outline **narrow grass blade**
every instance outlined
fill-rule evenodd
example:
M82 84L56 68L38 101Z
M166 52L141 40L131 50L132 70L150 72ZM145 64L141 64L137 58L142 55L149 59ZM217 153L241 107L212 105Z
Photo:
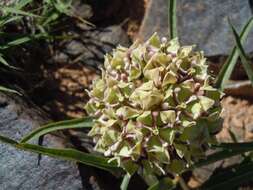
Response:
M226 81L227 82L231 75L237 61L239 54L239 52L236 47L234 47L231 53L222 67L217 77L215 82L215 86L220 89L223 90L225 86ZM246 24L240 34L240 40L242 44L245 42L248 35L250 31L253 26L253 18L251 18Z
M233 156L238 155L249 151L251 150L247 150L241 149L243 150L230 151L232 150L225 150L214 153L206 157L207 158L203 160L199 160L201 161L195 163L194 165L189 168L189 170L193 169L207 165L214 163L218 161L223 160L227 158L229 158Z
M25 37L21 37L12 41L8 42L6 45L1 47L1 49L5 49L9 48L13 46L17 46L28 42L32 40L34 38L32 37L27 36Z
M20 70L19 68L9 65L7 61L6 61L1 53L0 54L0 63L5 66L11 69Z
M35 17L41 17L38 15L36 15L32 13L20 10L20 9L13 7L2 7L4 8L0 8L0 9L4 14L8 14L8 13L20 15L24 16Z
M0 49L5 50L3 49L7 49L11 47L20 45L28 42L34 40L38 39L44 36L44 34L39 34L35 35L20 37L15 37L17 38L9 42L4 45L0 46Z
M87 153L72 149L64 149L48 148L36 145L30 144L24 144L20 143L22 144L18 144L18 148L28 151L36 153L40 153L44 155L48 155L49 156L67 160L78 162L87 165L101 169L114 173L119 171L119 168L118 168L116 163L114 162L108 163L108 159L103 157L97 156Z
M22 95L22 94L15 90L7 88L3 86L0 86L0 91L4 92L13 93L20 95Z
M7 24L21 19L23 17L21 16L11 16L13 17L8 18L10 17L6 18L4 18L0 20L0 28Z
M176 12L176 1L178 0L168 0L169 2L169 11L168 15L169 19L169 30L171 39L176 38L177 36L177 19L176 15L177 17Z
M148 188L148 190L172 190L176 188L176 184L171 178L167 177L164 178L160 180L156 183Z
M19 9L17 10L24 8L24 7L34 1L32 0L19 0L17 4L16 2L15 9Z
M224 149L220 151L212 154L210 155L205 159L195 163L194 165L189 168L189 170L207 165L233 156L241 154L246 152L253 151L253 144L252 142L250 143L222 143L219 145L218 146L214 146L214 148L219 148Z
M241 43L240 38L234 27L230 21L229 19L229 23L231 28L233 32L234 37L236 42L236 46L239 51L239 54L244 68L246 72L248 77L252 84L253 86L253 73L252 68L248 60L248 58L245 52Z
M219 145L215 145L212 147L219 148L220 148L232 150L253 150L253 142L245 142L241 143L220 143Z
M119 169L116 162L112 162L108 163L108 159L103 157L97 156L87 153L82 152L74 149L65 149L49 148L37 145L30 144L24 143L18 143L15 141L11 139L1 136L0 137L0 141L11 145L19 149L35 153L37 153L49 156L58 158L77 162L94 167L108 171L112 173L116 173L121 172L121 171L120 167Z
M65 15L71 14L70 10L72 2L73 1L69 0L64 2L60 1L56 1L54 4L54 6L56 9L57 10L61 13L67 14Z
M0 135L0 141L4 143L9 144L13 146L15 146L19 143L13 140Z
M127 173L127 175L126 173L121 184L120 189L123 190L127 190L128 188L129 183L131 178L131 175Z
M60 17L60 13L52 11L50 11L46 16L45 14L45 19L43 19L40 21L42 26L46 26L50 24L50 23L55 21L56 20Z
M68 121L63 121L52 123L50 123L46 125L36 129L29 134L24 137L20 142L21 143L26 143L31 140L36 139L46 134L59 130L69 129L82 128L91 128L93 125L93 118L89 117L84 117L86 118L67 120Z
M8 67L11 67L5 59L4 59L2 54L0 54L0 63Z
M212 190L229 189L233 189L244 183L249 181L252 180L253 172L253 164L252 162L250 163L242 163L242 164L227 168L226 170L221 173L210 177L210 179L204 184L200 188L200 189L207 190Z

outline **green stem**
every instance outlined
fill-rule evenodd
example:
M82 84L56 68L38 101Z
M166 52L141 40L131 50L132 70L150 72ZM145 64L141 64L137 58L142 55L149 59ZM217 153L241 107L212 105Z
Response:
M122 190L127 190L128 188L129 183L130 181L131 175L127 173L126 175L125 173L125 175L122 182L120 187L121 189Z
M169 0L169 16L168 14L169 18L169 30L171 39L176 38L177 36L177 25L176 10L176 0Z

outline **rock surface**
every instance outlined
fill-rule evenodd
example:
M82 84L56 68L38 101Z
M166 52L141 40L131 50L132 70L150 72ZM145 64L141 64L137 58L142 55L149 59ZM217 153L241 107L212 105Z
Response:
M19 189L24 190L67 190L76 190L83 189L81 180L76 164L43 156L39 167L37 164L37 155L17 150L7 145L0 143L0 190L15 190ZM0 134L18 140L25 134L48 120L44 114L34 107L33 105L27 104L19 97L11 97L4 94L0 93ZM59 142L53 141L53 137L49 136L45 139L44 144L48 146L59 146Z
M91 6L85 3L81 0L76 0L72 2L72 5L74 9L74 14L75 14L82 18L83 19L88 19L92 17L93 15L93 11Z
M207 56L224 55L228 55L234 43L233 36L228 24L227 19L229 17L239 32L252 15L249 1L245 0L244 1L238 0L222 0L224 1L216 0L177 0L177 13L179 37L181 43L185 45L196 44L198 48L204 51ZM144 18L141 29L139 34L140 38L147 39L153 32L157 31L161 36L168 36L168 0L150 0L149 5ZM253 52L253 32L251 32L247 41L245 47L248 52Z

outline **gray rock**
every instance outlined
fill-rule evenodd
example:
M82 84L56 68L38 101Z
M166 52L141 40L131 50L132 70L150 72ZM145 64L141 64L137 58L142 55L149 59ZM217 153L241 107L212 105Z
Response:
M83 189L77 166L73 163L68 162L43 156L41 162L40 166L37 166L37 155L17 150L5 144L0 143L0 190L32 190L76 190ZM19 97L8 96L0 92L0 134L18 140L25 134L35 128L48 121L43 112L31 104L24 103L24 101ZM51 136L46 136L44 144L48 146L59 146L60 142Z
M57 51L53 59L55 61L60 62L64 61L73 62L81 62L86 65L93 66L91 67L96 67L102 64L104 58L104 54L109 52L118 45L128 46L130 45L130 41L125 31L119 26L111 26L104 28L96 28L96 29L89 27L80 25L81 31L73 31L71 35L76 36L75 39L76 40L64 41L61 49Z
M72 2L72 5L74 9L74 13L80 17L84 19L88 19L92 17L93 16L93 12L92 9L90 5L84 3L83 0L76 0Z
M228 16L239 32L252 15L251 9L248 1L234 0L222 0L224 1L216 0L177 0L177 8L178 28L180 41L184 45L196 44L198 49L204 50L206 56L224 55L228 55L234 43L233 36L227 21ZM139 36L144 39L147 39L153 32L157 31L161 36L168 36L168 0L151 0L144 18L140 31ZM251 32L245 46L247 52L253 52L253 32Z

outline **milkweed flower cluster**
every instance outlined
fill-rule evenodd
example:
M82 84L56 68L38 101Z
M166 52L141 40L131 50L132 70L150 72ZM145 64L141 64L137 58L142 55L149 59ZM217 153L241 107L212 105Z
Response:
M165 38L160 39L155 33L147 42L143 43L136 42L129 48L118 46L112 53L105 56L104 68L102 71L102 77L93 83L92 89L89 93L90 99L85 107L87 113L95 117L95 124L89 133L96 143L95 150L104 154L105 156L117 161L119 165L129 172L139 170L146 174L164 175L168 173L179 173L186 167L203 156L206 148L209 143L215 142L215 134L221 130L222 120L220 117L221 109L220 101L222 97L222 93L219 90L212 87L213 78L208 73L206 61L202 52L193 52L193 46L180 46L177 39L169 41Z

